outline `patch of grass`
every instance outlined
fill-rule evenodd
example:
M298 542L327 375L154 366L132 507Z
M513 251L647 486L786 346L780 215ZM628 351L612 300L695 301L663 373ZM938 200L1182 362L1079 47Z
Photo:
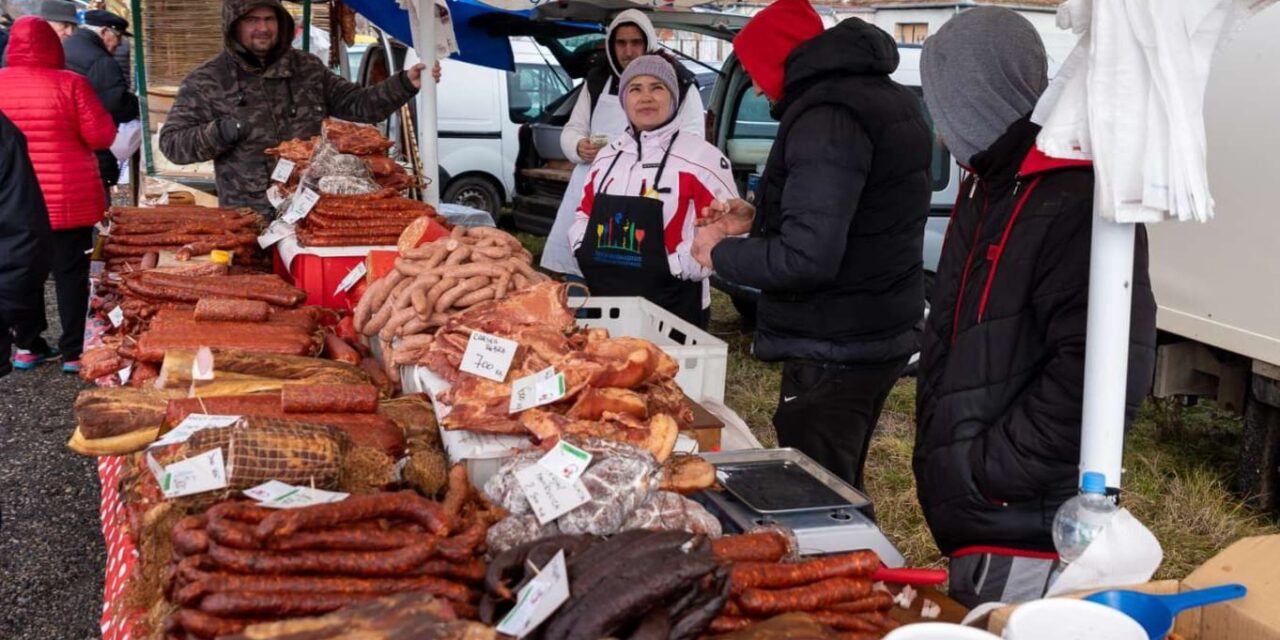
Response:
M1156 578L1177 578L1185 575L1223 548L1239 538L1280 532L1275 515L1261 513L1248 507L1242 497L1231 491L1236 482L1241 429L1238 421L1208 405L1186 408L1148 399L1126 439L1123 505L1151 530L1164 547L1165 559Z
M547 240L546 236L537 235L511 229L509 230L519 239L521 243L534 257L534 266L538 264L542 252Z

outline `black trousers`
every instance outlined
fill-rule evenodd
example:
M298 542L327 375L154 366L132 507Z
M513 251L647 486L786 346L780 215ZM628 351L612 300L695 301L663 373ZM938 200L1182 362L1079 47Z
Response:
M908 357L894 362L863 365L842 365L796 361L784 362L779 403L773 419L779 446L796 448L859 490L864 490L863 470L872 435L887 397L907 364Z
M64 361L78 360L82 353L85 326L88 309L90 257L89 252L93 246L93 227L82 227L53 232L53 251L51 263L51 272L55 283L57 303L62 331L58 346ZM38 313L43 325L44 312L42 304Z

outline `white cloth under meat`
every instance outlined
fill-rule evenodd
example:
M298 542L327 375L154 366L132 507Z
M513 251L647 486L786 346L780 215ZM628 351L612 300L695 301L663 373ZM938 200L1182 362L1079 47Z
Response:
M1095 208L1104 219L1125 223L1151 223L1167 219L1207 221L1213 217L1213 201L1209 191L1203 105L1213 55L1246 18L1277 0L1265 0L1068 0L1058 10L1058 26L1084 35L1038 103L1032 119L1043 128L1037 140L1040 150L1053 157L1092 159L1097 180Z

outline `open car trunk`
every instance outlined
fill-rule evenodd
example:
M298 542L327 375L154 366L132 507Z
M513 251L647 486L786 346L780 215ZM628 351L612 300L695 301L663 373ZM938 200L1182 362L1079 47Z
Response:
M646 13L656 29L696 33L728 41L747 23L748 17L691 9L654 11L652 6L621 0L567 0L538 6L533 12L533 23L552 21L558 24L597 24L596 38L580 37L538 37L538 42L552 51L572 77L580 78L604 59L604 28L624 9L637 9ZM585 85L581 82L576 88L549 106L537 120L522 126L516 168L513 213L517 227L528 232L545 235L550 229L565 193L574 165L566 160L560 145L560 136ZM704 77L715 69L697 67Z

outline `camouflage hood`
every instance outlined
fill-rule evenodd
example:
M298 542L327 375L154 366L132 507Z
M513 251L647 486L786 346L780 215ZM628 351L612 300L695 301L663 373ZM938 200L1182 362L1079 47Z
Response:
M276 13L279 27L278 40L270 58L267 62L268 65L282 57L291 47L295 29L294 19L285 9L280 0L223 0L222 23L226 50L238 59L252 58L251 54L236 40L234 27L236 22L255 8L264 7L270 8Z

